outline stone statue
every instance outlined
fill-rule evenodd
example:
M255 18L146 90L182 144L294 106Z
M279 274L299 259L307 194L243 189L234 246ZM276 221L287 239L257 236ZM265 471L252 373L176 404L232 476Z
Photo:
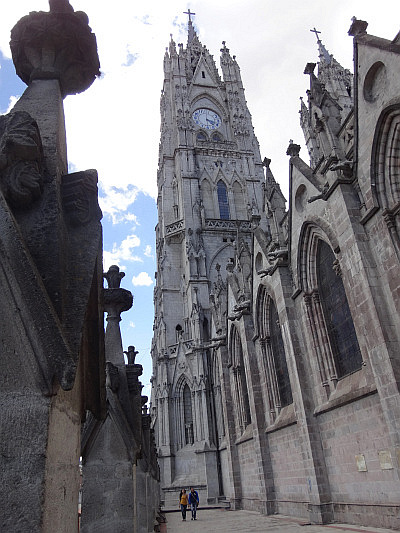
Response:
M124 351L124 355L125 353L127 356L129 366L130 365L134 365L136 356L139 353L136 349L135 351L135 346L129 346L128 349L128 351Z

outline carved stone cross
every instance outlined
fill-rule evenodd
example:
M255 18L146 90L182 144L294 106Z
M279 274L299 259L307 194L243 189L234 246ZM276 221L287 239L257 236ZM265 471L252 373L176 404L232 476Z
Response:
M187 12L184 12L185 15L186 13L189 17L189 22L192 22L191 16L197 15L196 14L191 12L189 8Z
M320 35L321 31L316 30L315 26L314 29L312 29L309 31L315 33L316 37L317 37L317 41L319 41L320 40L318 36L319 33Z

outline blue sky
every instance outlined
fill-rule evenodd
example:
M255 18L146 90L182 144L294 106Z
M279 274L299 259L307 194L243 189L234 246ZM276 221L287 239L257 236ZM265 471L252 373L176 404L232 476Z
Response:
M103 212L104 250L104 268L117 263L126 274L121 285L134 294L134 308L123 314L121 325L124 349L133 343L140 352L136 361L144 365L143 383L147 394L151 370L150 352L153 318L153 295L155 266L156 182L160 120L159 113L159 100L163 79L163 55L172 33L176 43L186 42L187 7L196 14L194 21L200 39L211 51L219 67L219 50L224 39L240 66L248 103L262 156L272 159L271 167L285 194L288 187L288 163L286 154L289 138L302 145L303 138L299 123L299 96L305 97L309 81L303 74L305 63L318 61L315 35L308 30L314 27L321 31L321 38L327 48L344 67L352 70L352 39L346 35L353 15L369 22L368 33L392 40L399 30L398 1L381 0L378 10L375 0L304 0L287 0L282 9L282 3L270 0L193 0L186 2L175 0L140 3L122 0L70 0L73 7L88 14L91 27L97 36L102 76L84 94L66 97L65 104L69 164L71 170L98 169L100 184L100 201ZM24 90L24 84L16 77L10 57L9 32L18 19L34 10L48 10L48 0L15 0L2 10L0 21L0 113L6 112ZM308 160L304 147L299 155Z

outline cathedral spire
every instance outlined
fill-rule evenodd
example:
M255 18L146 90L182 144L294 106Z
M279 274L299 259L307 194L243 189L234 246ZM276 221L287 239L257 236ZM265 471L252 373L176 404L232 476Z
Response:
M320 64L324 63L326 64L330 64L332 59L332 57L327 50L319 37L320 31L316 30L315 26L314 29L310 30L310 32L315 33L317 40L318 47L319 51Z
M308 98L308 108L301 99L300 121L308 148L312 167L316 168L322 161L327 160L334 154L337 158L341 159L342 155L339 141L336 137L353 106L352 91L352 75L349 70L343 68L337 60L327 50L319 36L321 32L315 29L309 30L316 34L319 56L317 73L314 72L316 63L307 63L304 73L310 75L310 88L307 92Z
M191 12L189 8L187 11L183 13L188 15L188 46L196 39L198 40L196 32L194 28L191 16L197 15L196 14Z

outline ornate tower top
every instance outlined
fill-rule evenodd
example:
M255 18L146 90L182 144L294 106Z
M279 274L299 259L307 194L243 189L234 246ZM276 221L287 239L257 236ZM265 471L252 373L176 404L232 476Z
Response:
M315 168L332 157L343 158L340 142L335 139L353 107L352 89L353 77L349 70L345 69L328 51L320 38L320 32L315 28L309 31L316 34L319 57L317 75L315 71L316 63L307 63L304 73L310 76L310 88L307 92L308 98L308 106L301 98L300 122L309 152L312 167Z

